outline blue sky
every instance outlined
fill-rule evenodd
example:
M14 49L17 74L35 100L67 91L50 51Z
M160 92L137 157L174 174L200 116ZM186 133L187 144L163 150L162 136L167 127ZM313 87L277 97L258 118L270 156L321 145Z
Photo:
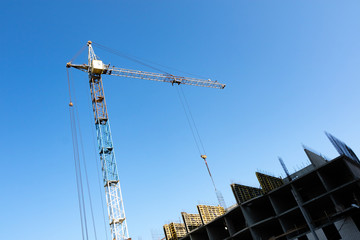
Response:
M347 143L356 153L360 154L359 125L360 32L359 1L189 1L14 1L3 2L0 17L1 22L2 116L4 124L0 139L2 152L0 182L0 239L81 239L68 105L68 93L65 65L86 42L90 40L132 55L228 84L224 90L190 87L183 87L207 152L209 164L218 187L222 192L228 206L236 203L229 186L233 181L258 187L254 172L260 170L276 175L284 174L276 157L281 156L291 172L308 162L300 144L307 145L330 158L338 156L323 132L328 131ZM152 239L151 232L162 233L162 224L179 220L181 211L195 212L197 204L216 204L216 197L205 167L198 153L175 89L170 84L112 77L103 77L130 235L134 239ZM93 130L87 75L72 69L72 78L77 101L94 204L98 239L105 239L92 134ZM120 67L153 71L153 70L94 48L104 62ZM83 64L86 56L82 55L76 61Z

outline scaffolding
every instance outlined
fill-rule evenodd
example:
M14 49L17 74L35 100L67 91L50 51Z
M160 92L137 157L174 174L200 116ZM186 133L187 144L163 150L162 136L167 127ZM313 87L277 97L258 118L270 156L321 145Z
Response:
M223 207L219 206L213 206L201 205L197 205L197 208L201 219L203 224L206 224L210 222L216 218L224 214L225 214L225 210Z
M166 239L167 240L171 240L172 239L171 234L170 228L169 224L165 224L163 227Z
M257 172L256 171L256 176L264 193L267 193L283 185L283 180L280 178L279 178L261 173Z
M262 195L262 189L238 184L233 183L235 184L231 184L231 188L238 204L240 204L249 200L255 197Z
M188 233L202 225L202 223L201 218L199 214L189 214L185 212L181 212L182 217L185 225L185 228L187 232Z
M172 222L169 224L165 224L163 227L166 239L167 240L177 240L185 236L186 234L185 225L182 223L176 223Z
M172 236L172 240L176 240L185 236L186 234L186 232L185 227L183 223L173 223L173 222L169 224L170 230Z

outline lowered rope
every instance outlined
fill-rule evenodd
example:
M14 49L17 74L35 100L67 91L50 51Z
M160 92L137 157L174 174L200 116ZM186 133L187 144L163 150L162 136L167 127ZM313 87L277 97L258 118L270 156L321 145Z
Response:
M146 66L160 72L171 75L170 73L165 71L160 68L153 66L156 65L160 67L165 68L190 75L197 77L204 78L206 79L206 77L199 75L187 72L171 67L160 64L149 60L143 59L138 57L123 53L118 50L107 47L98 43L93 42L93 44L99 48L121 57L125 58L129 60L140 64L144 66Z
M186 117L188 123L194 140L196 146L200 155L202 155L198 141L194 131L193 126L190 120L188 112L185 106L183 98L180 94L179 90L176 86L176 90L180 101ZM181 88L180 84L179 87Z
M84 50L87 46L88 45L83 45L83 46L74 56L69 62L73 62Z
M75 110L75 111L77 119L80 143L81 150L84 169L86 182L87 186L89 202L93 228L95 240L97 240L97 235L96 231L94 215L93 210L92 199L91 197L89 183L87 169L84 150L82 137L80 125L79 120L79 115L76 107ZM80 170L81 172L81 169Z
M69 93L69 97L70 101L69 106L71 126L73 145L74 154L74 158L76 177L78 196L80 215L82 232L83 240L88 240L89 239L87 218L85 201L82 171L85 173L85 179L87 187L89 203L95 240L97 240L97 236L94 216L91 196L86 163L85 158L84 147L82 139L82 135L79 120L79 115L77 109L74 105L72 98L71 91L71 82L68 69L67 70L68 81ZM82 169L81 162L81 158L83 162L83 170ZM79 141L80 143L81 155L79 149Z
M69 109L71 126L72 138L73 147L74 161L76 177L76 181L78 198L79 211L81 224L82 238L83 240L88 239L87 225L84 221L86 215L82 200L83 200L82 185L81 179L79 176L78 164L79 160L79 151L78 146L76 126L76 122L74 118L73 102L72 101L71 95L70 84L69 71L67 70L68 81L69 93L70 102L69 103Z
M219 205L225 208L226 208L225 202L223 197L221 193L217 188L215 184L214 180L207 162L207 157L205 149L201 138L196 124L189 105L186 97L181 85L179 85L180 91L176 88L178 95L185 114L196 146L201 157L204 161L211 180L218 200Z

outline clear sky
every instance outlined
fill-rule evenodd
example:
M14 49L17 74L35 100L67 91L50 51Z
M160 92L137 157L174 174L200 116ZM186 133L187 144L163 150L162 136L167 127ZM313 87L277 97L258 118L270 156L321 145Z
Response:
M227 0L117 1L37 1L13 1L2 1L0 12L1 30L1 93L3 125L0 140L2 152L0 182L0 239L55 240L77 240L81 238L68 105L68 91L65 65L86 42L90 40L132 55L228 84L224 90L220 90L187 86L183 87L208 155L208 161L217 185L222 192L228 207L236 202L229 187L232 181L258 187L254 172L258 170L278 176L284 174L276 157L281 156L291 172L308 163L301 144L306 145L331 158L338 156L324 134L325 129L338 137L360 154L359 124L360 54L360 1L352 1ZM152 233L162 233L162 224L179 220L181 211L195 213L197 204L216 204L217 200L205 167L198 153L175 89L170 84L104 76L104 82L130 236L134 239L152 240ZM98 240L105 238L92 133L94 129L86 73L71 70L78 107L94 204ZM120 67L153 71L148 68L94 48L104 62ZM85 63L85 53L74 62Z

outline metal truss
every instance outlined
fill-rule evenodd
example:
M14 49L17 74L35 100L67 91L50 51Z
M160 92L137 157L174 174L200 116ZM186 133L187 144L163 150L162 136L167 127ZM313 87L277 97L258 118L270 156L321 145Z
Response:
M109 221L111 232L111 240L123 240L128 239L129 236L127 226L125 213L117 167L114 150L109 120L107 110L101 74L94 74L89 71L89 80L92 104L97 135L98 148L102 169L103 178L105 190ZM96 58L90 44L89 49L89 63Z
M222 84L216 81L211 81L210 79L206 80L194 78L186 77L182 77L169 74L165 74L148 72L121 68L111 67L107 66L103 73L104 74L118 76L123 77L140 79L156 81L172 83L173 84L181 84L197 86L223 89L225 86L225 84Z
M106 198L110 226L112 237L111 239L120 240L128 239L128 233L126 220L118 173L110 127L102 82L101 75L96 75L89 73L89 79L94 116L96 131L97 133L98 149L100 155Z
M149 80L155 81L166 82L173 84L181 84L212 88L223 89L225 88L225 84L222 84L216 81L193 78L187 77L176 76L171 74L167 74L157 73L142 71L126 69L123 68L111 67L109 65L105 65L102 74L131 78ZM86 72L90 72L90 64L88 65L84 64L80 65L76 64L68 63L67 67L72 67L80 70Z

